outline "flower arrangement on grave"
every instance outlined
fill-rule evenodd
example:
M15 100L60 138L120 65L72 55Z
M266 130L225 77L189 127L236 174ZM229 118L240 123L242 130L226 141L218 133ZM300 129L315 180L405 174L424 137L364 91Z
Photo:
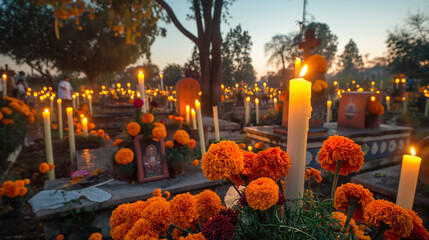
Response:
M325 75L328 67L328 64L326 60L323 56L316 54L311 56L305 61L305 63L311 71L309 71L306 75L306 79L312 82L312 90L313 94L319 95L323 92L326 92L328 86Z
M379 117L379 116L383 115L385 110L383 105L381 103L376 97L371 97L367 99L367 101L366 108L369 114Z
M195 139L190 139L189 134L184 130L177 130L174 134L172 141L166 141L165 143L166 153L166 157L169 168L175 169L182 168L186 165L191 164L192 160L196 157L197 153L195 149L196 143Z
M1 187L0 188L0 198L2 202L6 204L10 204L12 206L16 206L16 204L21 204L19 203L23 202L24 198L27 194L29 189L28 185L30 184L30 180L28 179L24 179L22 180L18 180L14 181L8 180L3 182Z
M214 182L221 179L228 180L237 191L237 201L232 205L222 206L220 198L212 191L206 190L196 196L186 193L177 195L169 201L170 193L156 189L148 200L119 205L112 213L110 220L111 236L114 240L123 239L205 239L209 240L224 239L228 240L241 239L355 239L361 240L372 239L399 239L429 239L429 233L423 226L421 218L411 210L406 210L388 201L374 199L372 193L361 185L350 183L344 184L336 189L334 198L319 200L320 194L308 191L302 199L286 200L283 193L283 179L288 173L291 163L288 155L279 148L269 148L256 154L242 150L234 141L222 141L216 144L212 144L201 160L201 167L206 177ZM345 175L353 171L358 171L362 165L359 149L350 140L338 136L324 142L325 153L331 156L319 158L325 170L338 172ZM309 181L314 180L318 183L322 180L318 170L308 168L305 178ZM376 233L371 237L367 234L367 225L377 229Z
M9 154L15 151L23 142L29 125L35 122L36 109L32 109L22 101L18 99L6 96L6 97L0 100L0 162L4 161L8 158Z

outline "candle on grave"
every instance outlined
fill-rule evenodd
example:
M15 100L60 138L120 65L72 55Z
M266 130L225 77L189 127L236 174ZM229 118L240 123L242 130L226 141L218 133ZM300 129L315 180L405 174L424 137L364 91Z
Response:
M245 125L247 125L250 121L250 107L249 103L250 101L250 97L247 97L245 103Z
M66 107L68 126L68 131L69 143L70 151L71 163L73 164L75 161L76 154L75 139L74 134L73 115L73 108L69 107L67 109Z
M311 83L303 78L307 70L307 66L304 66L302 70L299 78L290 80L289 89L290 89L289 96L289 110L288 115L294 117L289 119L288 123L287 146L287 152L292 162L291 167L285 181L285 191L287 199L299 199L304 197L304 179L306 163L307 141L307 135L309 127L309 120L311 116ZM291 208L296 206L291 204Z
M44 132L47 161L48 164L54 164L53 157L53 152L51 134L51 119L50 113L48 109L44 109L46 110L41 114L43 115L44 127ZM55 175L54 170L50 170L49 172L48 170L48 176L49 180L53 180L55 179Z
M206 152L204 134L203 121L202 117L201 106L200 102L197 99L195 102L196 112L197 110L198 124L199 140L200 145L201 155L204 155L205 151Z
M424 116L427 117L429 112L429 98L426 98L425 107Z
M255 100L256 115L256 123L258 126L259 122L259 100L257 97Z
M79 108L80 106L80 104L79 93L76 93L76 108Z
M273 101L274 105L274 109L276 109L277 103L277 98L274 98Z
M128 91L126 92L130 93L131 90L130 89L131 84L129 83L127 83L127 87Z
M213 106L213 115L214 121L215 137L216 141L218 142L220 141L219 126L218 111L217 106Z
M144 106L142 107L142 111L145 112L146 112L146 106L148 105L147 100L145 94L144 79L144 75L143 71L139 71L138 76L138 80L139 88L141 96L141 98L144 102Z
M406 114L407 110L407 98L405 97L402 98L403 102L402 113L405 114Z
M83 132L85 137L89 136L88 135L88 124L87 119L85 116L82 120L82 130Z
M295 75L293 76L298 77L299 77L299 76L301 69L301 60L300 58L296 58L295 63Z
M193 126L193 129L197 129L196 114L194 109L191 109L191 113Z
M248 151L251 152L252 152L253 148L250 144L248 147Z
M72 96L72 107L75 108L76 108L76 96L74 93Z
M190 106L188 105L186 105L186 123L189 123L190 121Z
M161 81L160 90L164 90L163 76L163 74L161 74L160 77Z
M327 109L326 122L329 123L331 119L332 111L332 107L331 109L332 105L332 101L328 100L327 103Z
M89 106L89 111L91 114L92 116L93 112L92 97L92 95L88 95L87 98L88 98Z
M50 110L49 108L50 113L53 113L54 103L53 104L54 97L52 96L50 96ZM53 114L49 117L51 117L50 121L52 121Z
M398 89L400 80L399 79L398 77L396 80L395 78L395 89Z
M2 81L3 86L2 84L3 88L3 98L7 96L7 75L5 74L3 74L2 77L3 83Z
M337 81L333 81L335 82L333 83L335 88L338 89L339 87L339 86Z
M390 110L390 96L386 96L386 104L387 110Z
M238 86L240 85L236 84L235 85L236 91L237 93L239 89Z
M62 101L61 99L57 99L57 103L58 121L59 137L60 140L64 139L63 138L63 127L62 110Z
M417 183L421 162L421 158L417 156L413 147L411 149L411 155L407 154L403 155L403 160L402 164L398 190L396 204L406 209L412 209L413 205L414 199Z

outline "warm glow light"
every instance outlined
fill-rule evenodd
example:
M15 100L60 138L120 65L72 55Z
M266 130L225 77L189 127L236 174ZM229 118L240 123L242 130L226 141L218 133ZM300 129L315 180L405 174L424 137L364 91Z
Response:
M127 87L130 87L131 84L129 83L127 83Z
M405 101L407 99L404 97L403 96L402 101Z
M352 84L355 84L355 80L352 80Z
M257 97L255 100L255 104L256 102L258 105L259 101Z
M308 68L306 64L302 69L299 75L299 78L303 78L306 73Z
M374 80L373 82L372 80L371 85L373 85L374 87L375 83Z
M248 151L251 152L252 152L253 148L250 144L248 147Z
M191 109L191 113L194 114L195 114L195 110L193 109Z
M48 113L49 111L49 109L45 109L44 112Z
M5 74L3 74L2 77L3 80L6 80L7 79L7 75Z
M274 102L276 103L277 102L277 98L274 98Z
M371 99L372 103L373 102L376 100L375 96L372 96Z
M85 123L87 122L87 118L85 118L87 117L83 118L82 122Z
M51 96L50 99L51 100L55 99Z
M202 95L202 91L199 91L199 96L201 96Z
M400 81L403 83L407 82L406 81L406 79L404 78Z
M235 84L235 87L238 88L238 84Z
M386 101L390 101L390 97L388 96L386 96Z
M246 100L248 103L250 101L250 97L247 97Z
M338 82L336 81L334 81L333 85L334 83L334 86L337 86Z
M91 99L93 97L90 95L88 95L88 99Z
M143 75L143 71L139 71L138 75L139 73L139 75Z
M57 99L57 103L61 103L63 101L61 99Z
M401 81L399 79L395 79L395 82L398 83Z
M411 147L411 153L414 157L416 154L414 147Z

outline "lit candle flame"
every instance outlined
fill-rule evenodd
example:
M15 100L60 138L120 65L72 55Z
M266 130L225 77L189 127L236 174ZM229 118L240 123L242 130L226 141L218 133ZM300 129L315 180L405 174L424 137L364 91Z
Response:
M82 121L85 123L87 122L87 118L85 116L85 119L84 117Z
M256 103L259 103L259 101L257 97L255 100Z
M400 81L403 83L407 82L406 81L406 79L404 78Z
M388 96L386 96L386 101L390 101L390 97Z
M44 112L49 113L49 109L45 109Z
M247 97L246 100L248 103L250 101L250 97Z
M3 80L6 80L7 79L7 75L5 74L3 74L2 77Z
M411 153L414 157L416 154L414 147L411 147Z
M371 98L372 103L373 102L374 102L376 98L373 96Z
M299 78L303 78L306 73L308 68L306 64L302 69L299 75Z

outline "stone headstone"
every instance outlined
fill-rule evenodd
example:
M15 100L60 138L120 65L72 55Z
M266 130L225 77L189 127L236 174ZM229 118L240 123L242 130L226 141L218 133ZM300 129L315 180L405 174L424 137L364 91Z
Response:
M200 85L198 81L192 78L184 78L180 80L179 80L176 85L176 95L177 99L176 110L177 114L184 116L186 115L186 105L189 105L191 109L194 108L195 110L195 100L197 100L199 96L200 89Z

